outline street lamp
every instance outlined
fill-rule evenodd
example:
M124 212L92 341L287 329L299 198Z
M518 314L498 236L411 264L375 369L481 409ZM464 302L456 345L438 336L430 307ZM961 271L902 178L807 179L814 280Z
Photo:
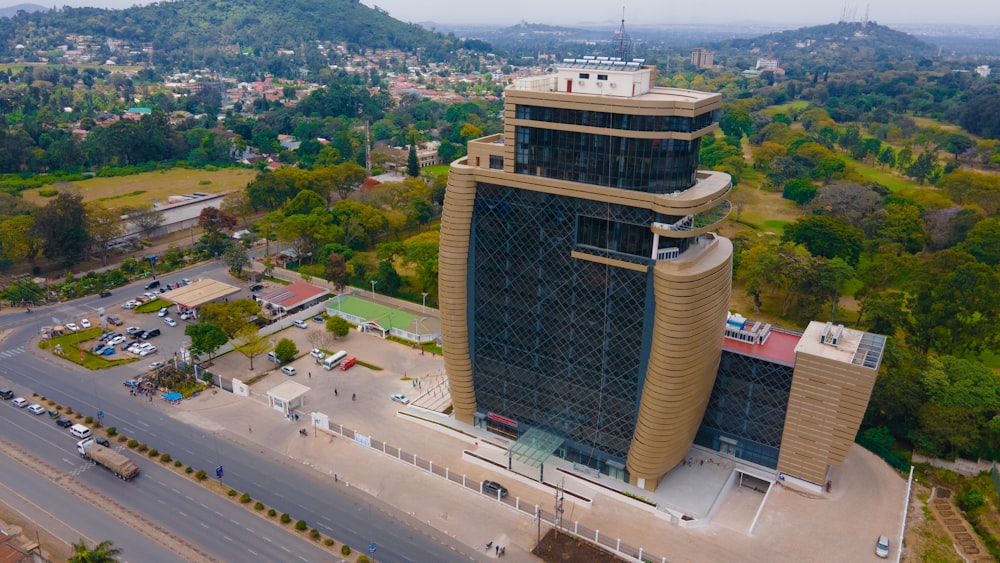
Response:
M428 294L428 292L422 292L422 313L425 313L426 302L426 298Z
M375 300L375 287L377 283L377 280L370 280L370 282L372 289L372 295L373 303Z

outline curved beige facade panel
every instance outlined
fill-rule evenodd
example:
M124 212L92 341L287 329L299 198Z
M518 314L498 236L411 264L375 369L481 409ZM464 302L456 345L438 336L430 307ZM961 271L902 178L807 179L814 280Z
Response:
M704 414L714 383L720 357L731 284L732 243L723 237L701 242L705 247L688 253L680 259L659 262L654 269L654 289L656 305L651 352L638 413L636 428L627 459L630 483L653 491L660 479L687 454Z
M442 347L449 352L443 355L456 419L472 425L476 408L469 343L468 316L468 262L471 226L476 190L475 169L464 165L464 161L460 160L453 164L450 171L442 214L439 250L439 292Z

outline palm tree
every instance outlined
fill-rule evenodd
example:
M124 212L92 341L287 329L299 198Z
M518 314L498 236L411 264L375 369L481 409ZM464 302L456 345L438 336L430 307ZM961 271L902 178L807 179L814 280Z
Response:
M92 549L88 548L87 541L82 539L71 546L75 554L67 560L70 563L116 563L121 552L119 548L113 547L113 542L109 540L102 541Z

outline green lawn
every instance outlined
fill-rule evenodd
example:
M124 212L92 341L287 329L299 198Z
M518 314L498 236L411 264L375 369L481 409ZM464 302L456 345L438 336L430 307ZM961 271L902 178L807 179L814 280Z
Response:
M442 164L440 165L430 166L422 168L422 172L428 175L437 175L449 172L450 168L450 164Z
M136 361L139 358L131 357L125 357L119 353L109 357L98 356L89 351L90 345L101 333L101 328L96 327L89 329L81 330L77 333L69 332L61 336L47 340L40 341L38 346L42 349L55 349L56 345L62 348L62 358L92 370L103 369Z
M134 311L138 313L149 313L158 311L162 308L166 307L170 307L173 303L159 299L154 299L135 307Z
M801 111L807 108L809 104L809 102L801 100L797 100L783 104L771 106L764 109L763 112L772 115L780 113L787 113L789 109L794 108Z

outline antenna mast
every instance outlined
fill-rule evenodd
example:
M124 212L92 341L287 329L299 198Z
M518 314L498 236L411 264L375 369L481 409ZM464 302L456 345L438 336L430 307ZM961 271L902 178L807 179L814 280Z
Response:
M626 61L631 59L632 42L625 30L624 7L623 5L621 24L620 28L616 30L613 42L613 53L615 57L622 61Z

